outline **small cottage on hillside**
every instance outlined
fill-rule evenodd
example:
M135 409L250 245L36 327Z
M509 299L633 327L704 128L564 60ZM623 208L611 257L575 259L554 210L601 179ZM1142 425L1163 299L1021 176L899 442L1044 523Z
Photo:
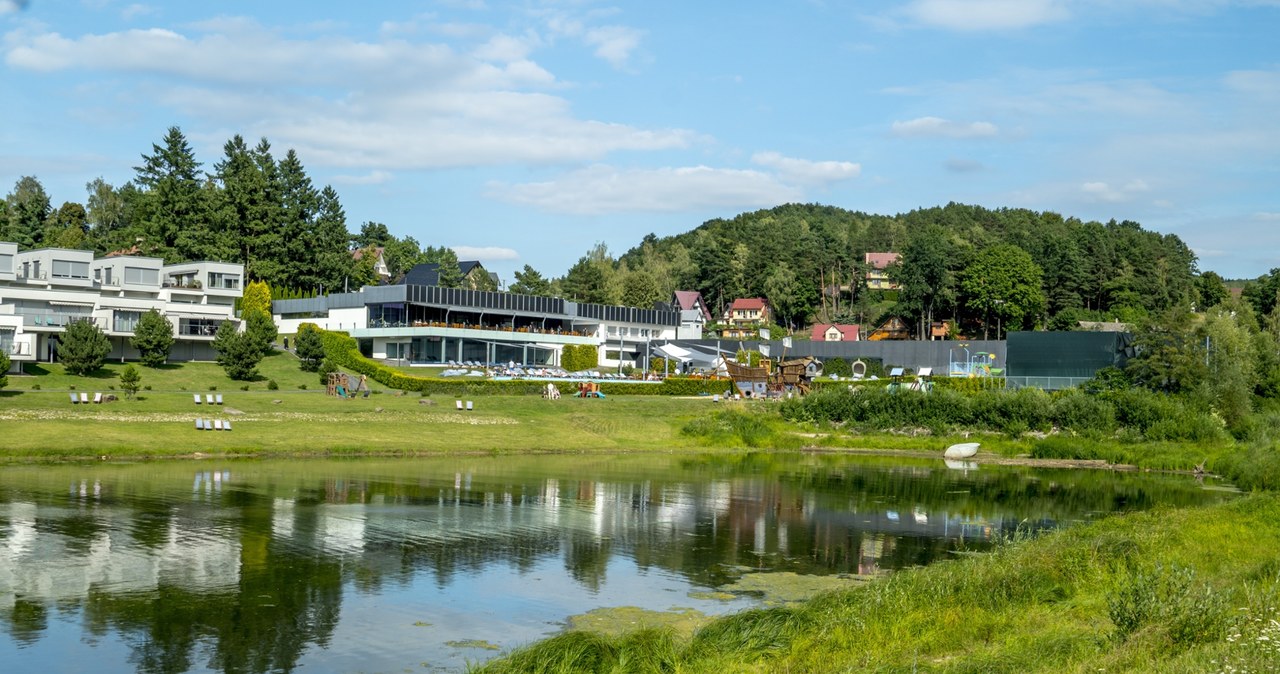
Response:
M855 324L815 324L811 330L811 341L825 341L829 342L850 341L860 341L860 326Z
M899 290L899 285L891 280L887 270L889 266L900 261L901 257L900 253L886 252L869 252L864 254L864 263L867 267L866 278L867 288L878 290Z

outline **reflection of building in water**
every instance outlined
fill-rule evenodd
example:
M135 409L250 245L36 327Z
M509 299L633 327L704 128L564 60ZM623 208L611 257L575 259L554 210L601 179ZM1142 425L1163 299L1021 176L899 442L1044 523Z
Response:
M92 589L117 593L153 590L163 583L173 583L199 591L233 587L239 580L240 546L234 532L214 527L208 520L173 516L155 547L142 546L131 534L128 511L95 510L93 524L74 526L64 523L81 515L80 511L41 505L37 513L36 504L16 502L0 507L7 512L8 525L0 530L0 608L11 609L17 596L40 601L79 600Z

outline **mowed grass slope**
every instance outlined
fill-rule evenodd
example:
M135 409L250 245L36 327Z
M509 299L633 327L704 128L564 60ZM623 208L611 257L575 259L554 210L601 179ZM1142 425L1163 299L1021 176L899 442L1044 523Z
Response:
M562 452L664 450L695 446L679 432L684 423L711 408L709 401L648 396L547 400L534 396L473 396L474 412L457 411L454 397L398 395L371 381L374 393L367 398L341 399L326 395L317 374L302 372L292 355L277 352L263 361L260 380L248 384L231 381L215 363L188 363L155 369L140 367L143 387L136 399L126 399L115 376L124 365L110 363L97 376L81 377L65 374L59 365L37 365L34 376L11 376L9 385L0 394L0 422L5 430L0 455L15 458L52 458L148 456L207 454L288 455L446 453ZM104 404L72 405L67 391L114 393L120 400ZM196 431L196 418L231 420L232 432ZM216 392L223 395L223 406L195 405L192 394ZM267 380L276 380L279 389L268 390Z

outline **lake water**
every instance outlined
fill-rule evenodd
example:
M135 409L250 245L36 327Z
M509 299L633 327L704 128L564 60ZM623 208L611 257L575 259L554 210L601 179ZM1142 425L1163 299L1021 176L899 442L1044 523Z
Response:
M715 615L762 604L759 595L712 592L750 573L787 571L807 575L873 575L985 548L1013 531L1058 527L1119 511L1210 502L1231 496L1184 476L994 467L948 469L941 460L764 453L756 454L492 457L288 462L216 461L0 468L0 661L3 672L97 672L274 671L355 672L452 671L564 629L568 617L602 607L689 608Z

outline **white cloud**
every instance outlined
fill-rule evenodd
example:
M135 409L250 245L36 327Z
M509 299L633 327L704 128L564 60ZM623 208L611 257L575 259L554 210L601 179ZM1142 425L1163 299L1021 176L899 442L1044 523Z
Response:
M369 185L384 184L392 180L392 174L385 171L376 170L364 175L337 175L332 177L331 180L334 184L349 185Z
M650 169L625 169L604 165L596 165L565 174L551 181L511 185L494 183L489 186L490 197L557 213L589 215L623 212L675 212L716 208L734 209L766 207L803 200L803 192L778 180L775 176L761 171L710 168L705 166Z
M120 12L123 19L130 20L139 17L155 13L156 9L150 6L136 3L127 6Z
M56 33L10 34L5 59L11 67L40 72L73 71L141 76L137 100L176 109L205 128L231 129L248 137L268 136L277 146L294 148L312 165L378 169L431 168L527 163L538 164L598 161L611 152L680 149L696 141L695 133L678 129L649 129L575 117L566 99L546 92L563 87L552 74L527 57L537 38L496 36L470 54L445 44L386 38L366 42L325 36L306 39L287 38L246 19L225 18L203 23L186 34L164 29L134 30L69 38Z
M936 117L928 116L906 121L895 121L892 125L893 134L900 137L926 137L967 138L994 137L999 133L998 126L988 122L956 122Z
M1223 81L1227 88L1238 92L1265 98L1275 98L1280 97L1280 70L1244 70L1229 72Z
M773 169L781 180L788 182L819 185L859 177L861 170L860 164L840 161L814 161L785 157L776 152L763 152L753 155L752 162L758 165Z
M13 13L26 8L28 4L28 0L0 0L0 15L3 15Z
M1069 14L1062 0L914 0L904 9L907 16L923 24L952 30L967 31L987 31L1016 30L1059 21L1067 18Z
M589 45L595 47L595 55L607 61L615 68L623 68L628 65L632 52L638 47L644 32L634 29L621 26L605 26L587 30L583 37L584 42Z
M1081 190L1091 200L1111 203L1119 203L1129 201L1136 195L1147 192L1149 188L1146 182L1140 179L1135 179L1121 186L1114 187L1105 182L1087 182L1081 185Z
M452 249L459 259L466 260L493 261L516 260L520 257L517 251L510 248L489 246L479 247L462 245L464 246L453 246Z

